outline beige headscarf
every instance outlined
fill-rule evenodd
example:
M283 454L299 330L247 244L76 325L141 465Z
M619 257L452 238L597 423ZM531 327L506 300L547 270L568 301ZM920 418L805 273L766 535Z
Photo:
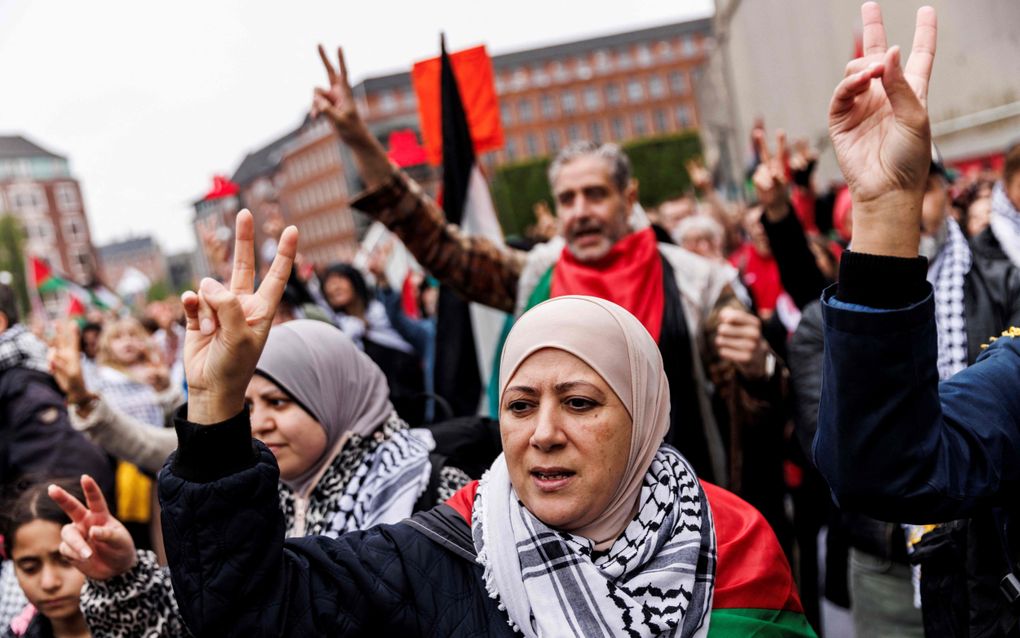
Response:
M551 299L536 306L519 319L507 337L501 357L499 386L501 398L509 381L523 362L533 353L546 348L560 349L581 359L598 373L622 401L633 421L630 451L624 475L605 511L591 524L582 528L564 530L592 539L598 549L605 549L622 533L634 515L644 477L669 427L669 398L668 385L658 347L643 325L631 314L618 305L602 299L584 296L563 296Z

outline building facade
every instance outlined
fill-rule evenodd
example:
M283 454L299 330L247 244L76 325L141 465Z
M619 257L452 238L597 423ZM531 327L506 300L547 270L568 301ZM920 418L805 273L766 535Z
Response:
M84 285L101 274L91 238L88 219L79 183L71 174L67 158L48 151L21 136L0 136L0 214L10 213L17 217L26 234L24 249L27 254L46 260L53 269Z
M805 138L822 151L818 171L818 185L842 179L829 145L827 115L832 93L844 74L844 69L860 45L860 2L856 0L821 2L814 0L716 0L714 43L702 82L695 88L701 102L703 144L707 151L720 153L714 159L729 183L740 182L750 156L750 132L756 118L761 118L770 131L783 127L790 139ZM1009 141L1016 141L1020 123L1020 76L1013 69L1020 54L1020 41L1015 34L1020 21L1020 5L1014 0L977 0L965 3L931 0L939 20L938 49L930 83L928 104L933 138L947 163L960 163L1002 154ZM917 4L886 2L882 7L889 43L902 46L904 64L910 52Z
M143 274L151 283L168 282L168 266L166 257L157 242L150 236L142 236L100 246L98 251L108 285L117 290L125 274L131 268Z
M504 149L486 154L481 160L489 168L508 163L555 154L566 143L580 139L621 142L698 127L699 115L694 90L711 45L711 20L703 19L666 25L500 55L492 56L505 139ZM367 79L353 89L369 124L384 140L383 132L403 127L418 130L417 105L409 72Z

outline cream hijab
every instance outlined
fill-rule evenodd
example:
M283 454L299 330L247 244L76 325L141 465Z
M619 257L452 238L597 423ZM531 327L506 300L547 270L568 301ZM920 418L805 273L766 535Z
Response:
M337 328L322 321L296 320L272 327L255 372L271 380L300 404L325 430L327 441L323 455L300 476L283 482L302 498L308 495L351 434L366 437L384 424L394 410L390 402L388 384L382 371Z
M591 524L582 528L565 530L591 539L599 550L606 548L623 532L635 513L643 479L668 430L670 407L668 385L658 347L643 325L630 313L610 301L588 296L564 296L554 298L537 305L518 320L509 334L502 353L499 378L500 398L518 368L532 354L544 348L556 348L576 356L595 370L618 396L633 420L630 452L623 477L605 511Z

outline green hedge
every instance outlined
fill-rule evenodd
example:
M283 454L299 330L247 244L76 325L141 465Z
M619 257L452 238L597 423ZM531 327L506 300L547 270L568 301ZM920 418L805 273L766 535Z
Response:
M669 198L682 194L690 189L690 181L684 166L687 160L701 156L700 138L695 130L677 134L638 140L622 145L632 163L634 174L639 183L639 198L643 206L654 206ZM546 174L551 158L539 158L499 167L493 176L491 187L493 197L504 232L507 236L522 235L526 227L534 222L532 208L539 200L545 200L551 209L555 210Z

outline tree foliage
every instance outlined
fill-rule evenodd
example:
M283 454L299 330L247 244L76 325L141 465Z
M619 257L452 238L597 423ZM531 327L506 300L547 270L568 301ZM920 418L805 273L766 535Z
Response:
M13 215L0 213L0 271L6 271L11 273L13 280L11 284L15 291L19 305L19 310L24 314L28 311L29 305L25 258L23 250L24 232L19 220Z
M691 188L690 179L684 167L686 161L701 156L700 140L696 131L687 131L676 134L627 142L623 147L632 163L634 177L638 180L640 202L645 206L655 206L663 201L682 194ZM532 210L537 202L544 201L554 210L554 203L546 174L551 158L545 157L502 166L496 170L492 178L491 190L501 225L506 235L521 235L535 220Z

